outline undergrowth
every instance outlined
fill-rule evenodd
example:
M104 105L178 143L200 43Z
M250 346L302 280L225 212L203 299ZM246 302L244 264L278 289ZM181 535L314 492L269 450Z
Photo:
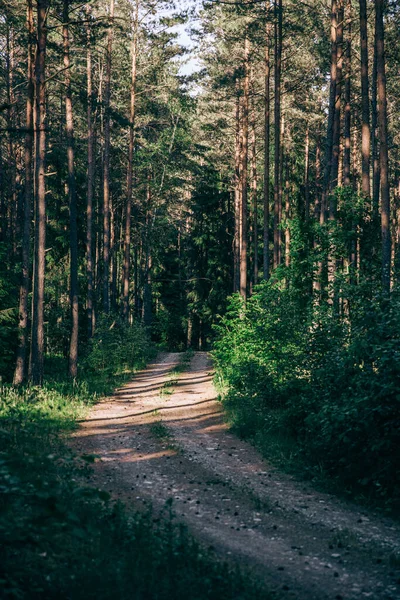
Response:
M91 369L86 369L86 378L72 383L63 378L58 359L47 360L47 366L58 375L52 378L47 374L45 387L19 390L4 386L0 391L0 597L18 600L57 599L87 600L132 599L186 599L189 592L191 600L216 599L245 599L266 597L243 577L217 561L188 535L185 529L174 524L169 506L164 519L155 519L150 510L145 514L127 512L121 504L111 502L108 493L81 485L89 471L93 456L74 456L64 443L65 435L72 431L91 405L143 364L143 356L122 366L114 364L115 380L110 379L111 369L95 371L93 359Z
M290 470L294 470L343 492L390 511L398 511L400 503L400 416L399 405L400 363L400 300L394 293L389 306L378 297L365 301L362 290L349 290L351 317L338 319L334 307L313 305L308 297L293 288L268 284L260 286L244 307L239 298L232 298L230 308L218 327L218 336L213 353L221 395L233 426L240 435L253 440L266 455Z

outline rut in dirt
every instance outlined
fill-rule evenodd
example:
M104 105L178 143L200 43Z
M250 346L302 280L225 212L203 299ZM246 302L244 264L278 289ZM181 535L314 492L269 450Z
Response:
M77 452L97 455L90 481L136 509L151 504L157 512L171 501L176 520L185 523L192 534L206 545L213 547L219 556L249 570L277 596L305 600L354 600L360 598L400 600L400 526L395 522L367 512L363 508L348 504L331 495L321 493L272 467L253 447L229 432L213 383L212 365L206 353L196 351L187 370L179 375L171 375L182 356L177 353L163 354L130 382L115 392L114 396L98 404L73 438L72 445Z

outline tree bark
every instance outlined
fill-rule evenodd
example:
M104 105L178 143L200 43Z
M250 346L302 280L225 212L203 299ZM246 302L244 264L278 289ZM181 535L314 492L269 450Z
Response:
M265 62L265 97L264 120L264 192L263 215L263 277L266 282L269 278L270 267L269 244L270 237L269 226L270 204L270 126L270 46L271 24L267 22L266 31ZM267 18L269 13L269 7L267 2Z
M256 117L254 101L254 89L253 92L252 108L251 123L251 189L252 201L253 223L253 282L256 286L258 282L258 213L257 190L257 178L256 145Z
M86 34L87 44L86 66L87 78L87 158L88 162L87 177L87 224L86 247L86 263L87 285L87 325L88 337L91 338L94 332L94 317L93 310L94 288L93 240L93 206L94 186L95 172L94 139L93 108L92 60L92 52L91 15L91 7L89 3L86 10L87 16Z
M123 272L123 316L125 321L128 322L129 316L129 295L130 273L130 257L131 235L131 213L133 185L133 158L134 150L135 128L136 85L137 61L138 10L139 0L136 0L135 11L133 22L133 34L131 56L131 81L130 100L129 137L127 175L127 190L125 220L124 253Z
M322 225L326 219L327 204L327 200L330 188L330 179L332 168L332 163L334 135L334 125L337 75L337 0L332 0L331 9L331 61L330 84L329 100L328 119L325 153L325 161L323 186L321 202L320 219Z
M361 98L362 120L362 138L361 142L362 148L362 180L361 184L363 197L370 198L370 120L369 97L369 80L368 57L368 44L367 21L367 9L366 0L359 0L360 10L360 46L361 50L360 54L361 66Z
M33 285L32 322L32 337L30 361L30 374L31 382L35 385L42 385L43 381L44 353L44 300L45 266L46 220L46 137L46 77L45 73L46 61L47 28L46 24L48 0L37 0L37 46L35 70L36 103L35 107L36 113L35 126L35 184L36 200L35 223L35 245Z
M245 301L247 297L247 187L248 165L248 139L249 117L249 57L250 43L246 31L244 54L244 71L243 94L242 136L241 178L241 199L240 256L240 293Z
M381 196L381 222L382 244L382 280L383 292L388 295L390 291L391 265L391 243L390 220L390 200L389 177L388 140L387 114L386 78L385 59L384 18L385 0L375 0L375 13L376 19L375 26L375 30L377 54L377 81L378 103L378 121L380 148L380 174Z
M336 219L336 196L333 192L338 185L341 127L341 111L342 89L343 55L343 23L344 17L343 4L343 0L337 0L337 20L336 43L336 72L335 95L333 130L332 161L330 180L330 185L329 189L331 193L331 198L329 212L329 219Z
M77 213L74 149L74 134L71 80L69 25L69 4L70 0L64 0L63 7L63 38L65 85L66 136L67 148L68 187L70 222L70 297L71 319L71 329L69 351L69 376L76 379L78 372L78 352L79 318L78 275L78 246Z
M111 81L112 47L113 43L114 13L114 0L110 0L109 11L109 24L108 28L105 67L104 96L104 147L103 170L103 310L107 315L110 311L110 292L109 288L110 268L110 137L111 117L110 113Z
M343 171L343 180L344 186L351 186L351 55L352 33L352 7L351 0L347 0L346 9L346 24L347 30L346 41L345 64L346 68L345 81L345 96L344 119L344 148Z
M275 96L274 101L274 132L275 136L274 145L274 269L280 264L280 257L281 237L279 227L280 223L281 203L281 183L280 179L281 167L280 163L281 153L281 68L282 46L282 0L275 0L275 22L274 26L275 54L274 77Z
M374 46L373 73L372 74L371 100L372 116L371 122L372 144L373 175L372 204L372 211L374 222L377 223L379 219L380 189L380 174L378 132L378 117L377 94L377 50L376 37L375 35Z
M233 245L234 263L233 291L236 292L240 290L240 241L241 229L240 225L241 219L241 137L241 118L240 87L240 83L238 79L236 79L235 86L236 97L235 98L235 164L234 187L234 202L235 220Z
M22 272L19 302L19 341L17 353L16 364L13 381L14 385L20 385L26 380L27 372L28 320L29 271L30 263L30 231L33 184L32 169L33 147L33 130L34 92L34 58L35 54L33 4L31 0L27 0L27 14L26 21L28 37L27 68L27 87L25 153L24 159L25 168L24 212L23 219L22 254Z
M305 220L308 221L310 214L310 197L309 174L309 158L310 150L309 131L309 127L308 122L306 127L305 142L305 151L304 158L305 162L304 171L304 183L305 205Z

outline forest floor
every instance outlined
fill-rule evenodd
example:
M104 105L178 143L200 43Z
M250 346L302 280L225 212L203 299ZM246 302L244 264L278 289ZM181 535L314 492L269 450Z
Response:
M165 353L109 398L96 405L71 440L74 450L81 454L92 454L96 456L89 482L136 509L152 505L157 514L171 502L176 521L186 524L190 532L205 545L213 547L220 557L249 571L279 597L311 600L400 599L400 524L331 495L315 490L311 485L279 471L265 460L254 448L229 431L213 383L212 365L206 353L196 351L184 372L174 371L182 359L180 353Z

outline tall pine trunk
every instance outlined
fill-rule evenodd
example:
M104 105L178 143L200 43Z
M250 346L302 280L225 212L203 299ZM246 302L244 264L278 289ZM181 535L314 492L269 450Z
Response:
M91 8L90 5L87 5L87 27L86 31L87 47L86 63L87 83L87 159L88 163L87 170L87 222L86 245L86 263L87 285L87 322L88 338L92 337L94 330L94 274L93 251L93 208L94 186L95 172L94 139L93 110L92 58Z
M30 231L33 184L32 162L33 154L33 131L34 121L33 117L34 107L34 54L35 50L33 5L32 0L27 0L27 14L26 21L28 37L27 68L27 87L25 153L24 159L25 165L25 181L23 219L22 250L22 272L19 303L19 341L13 382L16 386L21 384L26 380L27 372L28 320L29 271L30 263Z
M274 85L275 89L274 108L274 133L275 137L274 144L274 269L280 264L281 244L281 234L279 228L280 224L281 204L281 180L280 176L281 172L281 69L282 47L282 0L275 0L275 22L274 27L275 31L274 35L275 45Z
M67 154L68 182L68 187L70 222L70 293L71 327L69 351L69 375L73 378L77 378L78 368L78 352L79 318L78 275L78 242L77 219L77 207L75 173L74 146L74 137L73 114L71 84L70 48L69 27L69 4L70 0L64 0L63 9L63 42L64 58L65 90L66 130Z
M330 189L330 180L332 169L332 164L334 137L335 104L336 96L337 68L337 0L332 0L331 9L331 59L330 82L329 102L328 113L328 121L325 151L325 161L323 187L321 203L320 220L322 225L326 219L327 203L328 196Z
M270 114L270 46L271 24L267 22L266 31L265 62L265 97L264 120L264 192L263 215L263 279L268 281L270 268L269 243L270 238L269 227L270 203ZM267 19L269 15L269 7L267 2Z
M133 159L134 149L135 127L136 86L137 60L138 11L139 2L137 0L135 10L133 26L133 35L131 55L131 81L130 100L129 137L127 175L127 190L125 220L124 251L123 274L123 317L127 323L129 316L129 295L130 273L131 224L131 216L133 183Z
M240 226L241 218L241 135L241 113L240 90L240 81L236 78L235 85L235 162L234 185L234 229L233 252L234 265L233 282L233 291L236 292L240 290L240 240L241 230Z
M352 33L352 7L351 0L347 0L346 9L346 27L347 31L346 36L345 68L344 113L344 147L343 170L343 180L344 186L351 186L351 55Z
M376 18L375 25L375 29L377 56L377 82L378 104L378 122L380 149L380 172L381 194L381 222L382 244L382 284L384 293L388 295L390 291L391 261L390 207L389 170L388 146L387 107L386 84L385 53L384 30L384 16L385 0L375 0L375 12Z
M249 56L250 44L248 36L246 31L244 54L244 70L243 93L242 137L241 176L241 206L240 239L240 293L244 300L247 298L247 188L248 166L248 140L249 118Z
M114 16L114 0L110 0L109 11L109 24L108 28L105 67L104 96L104 145L103 168L103 310L107 315L110 311L110 291L109 287L110 271L110 166L110 136L111 120L110 109L111 87L111 74L112 52L113 38Z
M362 193L366 198L370 199L370 119L369 96L369 80L368 57L368 43L367 20L367 9L366 0L359 0L360 8L360 45L361 51L360 55L361 65L361 93L362 125L362 138L361 142L362 150Z
M47 16L48 0L37 0L37 45L35 71L36 102L35 107L36 114L35 123L35 190L36 196L35 219L35 240L33 286L32 319L32 336L30 362L30 377L33 385L42 385L43 379L44 355L44 300L45 266L46 220L46 115L46 77L45 73L46 61L47 28L46 23Z

